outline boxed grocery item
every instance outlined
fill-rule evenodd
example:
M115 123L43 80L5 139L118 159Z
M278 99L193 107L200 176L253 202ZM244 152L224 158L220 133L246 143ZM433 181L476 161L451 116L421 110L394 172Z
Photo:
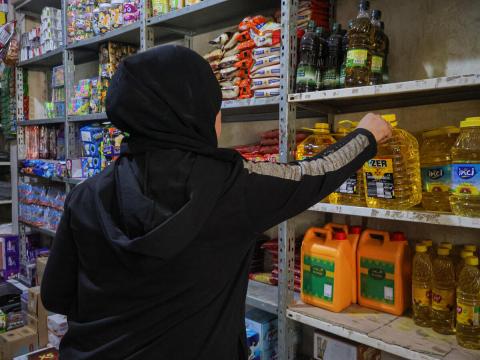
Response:
M340 359L345 360L381 360L381 351L364 345L360 345L352 342L341 339L338 337L328 336L317 330L314 334L314 354L313 358L317 360L336 360Z
M278 329L277 316L258 309L253 309L246 313L245 325L246 323L246 328L254 332L258 333L259 337L258 342L252 349L260 354L260 359L267 359L265 356L266 352L272 350L276 350L278 342Z
M23 315L21 311L21 297L22 291L15 286L7 282L0 284L0 332L11 330L19 327L23 326Z
M36 279L37 286L40 286L46 266L48 259L48 257L44 256L40 257L38 257L36 263L37 268L36 275L37 276Z
M259 338L259 334L253 330L248 328L246 330L247 343L248 353L248 359L251 360L260 360L260 351L258 348Z
M0 237L0 251L2 256L1 260L2 264L0 271L3 279L6 280L17 276L19 272L19 247L18 236L14 235L6 236Z
M59 360L59 353L57 349L53 347L47 347L49 348L45 348L31 352L28 353L14 358L14 360Z
M36 331L28 327L24 327L9 331L0 335L0 360L8 360L12 359L17 356L22 355L33 351L38 348L37 341L37 336Z
M67 317L64 315L58 314L55 314L48 316L48 329L49 331L57 336L62 337L65 335L68 330L68 328Z
M48 338L47 329L47 322L48 312L44 307L41 300L40 295L40 287L29 288L28 297L27 312L31 315L37 318L37 327L38 341L41 346L45 346L47 342L47 336Z

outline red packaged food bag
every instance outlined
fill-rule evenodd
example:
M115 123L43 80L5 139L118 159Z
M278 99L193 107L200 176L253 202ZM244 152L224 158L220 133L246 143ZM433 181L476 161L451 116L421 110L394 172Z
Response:
M238 44L237 47L237 48L240 52L245 50L249 50L253 49L256 45L255 41L253 40L249 40Z

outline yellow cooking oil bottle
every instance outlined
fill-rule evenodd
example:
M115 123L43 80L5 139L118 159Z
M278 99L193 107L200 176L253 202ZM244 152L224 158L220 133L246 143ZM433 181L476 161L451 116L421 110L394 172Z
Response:
M343 231L336 232L323 228L314 227L307 230L301 246L301 298L303 302L335 312L340 312L352 304L352 284L355 280L353 276L352 251L351 245Z
M460 254L460 259L456 265L455 264L455 269L457 284L459 279L461 271L462 271L465 265L465 261L468 257L472 257L474 256L474 252L466 250L462 250Z
M349 177L338 189L329 196L329 202L333 204L337 204L357 206L366 206L363 174L361 169ZM355 129L358 124L358 122L347 120L339 120L337 132L333 135L337 141L343 138Z
M455 277L455 269L450 254L450 249L439 247L437 250L437 256L433 262L432 302L432 306L431 321L433 330L439 333L447 335L455 333L455 312L456 314L455 299L456 286Z
M365 163L363 169L366 200L367 207L404 210L421 203L421 181L418 142L415 137L408 132L402 129L397 127L398 124L395 113L381 116L393 126L393 137L386 142L378 146L377 156Z
M451 151L452 155L452 193L450 197L450 202L453 213L461 216L480 217L480 117L468 117L460 123L460 133Z
M465 260L465 265L460 274L457 289L457 316L456 335L459 345L467 348L480 350L480 270L478 269L479 261L478 257L467 257Z
M413 319L416 324L423 327L431 327L431 313L432 279L433 274L432 263L426 246L422 244L418 244L416 247L416 252L413 259L412 272L412 297Z
M420 159L422 182L422 205L426 210L447 212L451 211L449 199L451 188L451 149L455 142L460 131L458 127L448 126L433 130L424 132L422 135L423 140L420 149Z
M357 253L357 269L358 301L359 305L381 311L390 313L396 315L400 315L411 305L411 257L408 248L408 243L403 235L391 240L389 232L368 229L363 231L359 243Z

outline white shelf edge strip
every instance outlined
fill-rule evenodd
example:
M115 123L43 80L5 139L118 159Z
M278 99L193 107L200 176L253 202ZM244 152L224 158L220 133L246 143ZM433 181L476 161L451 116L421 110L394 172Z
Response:
M312 211L324 212L345 215L350 215L362 217L366 217L386 219L400 221L424 223L428 224L474 228L480 228L480 218L463 217L445 213L440 213L418 210L392 210L372 208L323 203L319 203L308 209Z

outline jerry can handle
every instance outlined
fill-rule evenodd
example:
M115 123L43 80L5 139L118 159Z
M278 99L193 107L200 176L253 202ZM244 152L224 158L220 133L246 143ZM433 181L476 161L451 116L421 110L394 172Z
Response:
M390 242L390 235L388 232L384 231L369 229L365 230L364 230L361 236L361 241L364 241L366 238L371 237L377 240L381 240L385 242Z
M307 230L304 239L320 238L319 237L318 235L320 234L324 235L326 239L331 240L332 236L332 231L324 228L316 227L312 227Z
M329 223L323 227L325 228L324 229L336 231L334 230L339 230L343 232L348 235L349 231L348 225L337 224L333 223Z

